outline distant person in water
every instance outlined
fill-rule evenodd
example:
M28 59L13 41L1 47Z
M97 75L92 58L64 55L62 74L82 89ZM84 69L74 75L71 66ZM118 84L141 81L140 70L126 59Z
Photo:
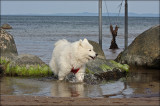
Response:
M116 38L119 26L118 28L117 24L115 27L115 30L113 30L113 26L111 24L110 26L110 30L112 34L112 39L111 44L109 49L118 49L118 45L116 43Z

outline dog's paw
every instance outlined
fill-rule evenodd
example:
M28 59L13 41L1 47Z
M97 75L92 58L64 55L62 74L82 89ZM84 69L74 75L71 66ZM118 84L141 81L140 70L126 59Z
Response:
M77 79L76 77L76 82L83 82L84 78L82 77L78 77Z

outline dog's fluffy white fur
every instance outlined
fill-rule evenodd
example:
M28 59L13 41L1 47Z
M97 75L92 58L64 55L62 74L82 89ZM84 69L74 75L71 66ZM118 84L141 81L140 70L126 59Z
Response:
M80 69L79 70L75 75L77 83L78 82L83 82L85 71L85 64L90 60L94 59L97 55L93 50L93 46L89 43L87 39L77 41L72 43L67 41L68 40L63 39L56 42L55 45L53 52L52 57L50 61L49 65L51 69L54 73L56 75L58 75L58 79L61 80L62 80L71 72L72 68L76 69Z

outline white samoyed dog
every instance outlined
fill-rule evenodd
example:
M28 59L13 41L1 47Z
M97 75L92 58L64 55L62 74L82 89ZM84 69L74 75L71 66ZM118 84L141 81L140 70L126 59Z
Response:
M85 70L85 65L89 60L93 60L98 54L96 54L93 50L93 46L89 43L87 39L77 41L72 43L67 41L68 40L62 39L64 40L60 40L55 43L55 47L53 51L52 57L50 61L49 65L51 69L54 73L56 75L58 75L58 79L61 80L62 80L71 72L73 72L74 73L76 78L76 82L83 82L84 78Z

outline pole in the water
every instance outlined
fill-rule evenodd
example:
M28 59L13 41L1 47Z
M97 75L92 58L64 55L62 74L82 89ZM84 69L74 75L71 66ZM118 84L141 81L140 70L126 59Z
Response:
M101 47L102 49L102 0L99 0L99 44Z
M124 44L125 48L125 50L128 46L128 5L127 0L125 0L125 38L124 36L125 40L125 46Z

